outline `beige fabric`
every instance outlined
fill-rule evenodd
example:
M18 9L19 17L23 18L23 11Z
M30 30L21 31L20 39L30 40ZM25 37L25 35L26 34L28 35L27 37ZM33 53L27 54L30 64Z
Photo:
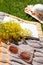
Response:
M0 65L4 65L3 64L5 61L6 65L9 65L9 56L8 49L8 45L6 49L4 47L5 45L6 44L1 42L0 45ZM6 52L8 54L3 53Z

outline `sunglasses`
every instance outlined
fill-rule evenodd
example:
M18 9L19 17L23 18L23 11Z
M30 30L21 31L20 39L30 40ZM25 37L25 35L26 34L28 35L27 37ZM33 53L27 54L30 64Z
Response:
M19 54L20 59L21 58L27 62L29 62L29 64L32 60L32 55L30 53L23 51ZM18 47L10 45L12 46L9 47L9 51L14 54L18 54L19 50Z

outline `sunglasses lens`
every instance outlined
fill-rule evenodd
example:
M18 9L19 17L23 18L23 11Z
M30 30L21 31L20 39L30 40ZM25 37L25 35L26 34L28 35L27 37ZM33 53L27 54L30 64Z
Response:
M25 60L30 60L30 54L28 54L25 52L21 52L20 57Z
M15 54L19 53L18 52L18 48L14 46L10 46L9 49L9 51Z

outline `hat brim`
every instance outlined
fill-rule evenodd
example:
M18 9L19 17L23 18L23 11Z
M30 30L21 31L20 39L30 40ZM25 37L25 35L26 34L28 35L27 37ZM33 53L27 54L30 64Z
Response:
M37 17L37 16L32 14L31 10L33 7L33 6L32 4L30 8L30 5L28 5L25 9L24 11L26 11L24 12L30 15L41 23L43 24L43 17ZM27 12L26 8L29 9Z

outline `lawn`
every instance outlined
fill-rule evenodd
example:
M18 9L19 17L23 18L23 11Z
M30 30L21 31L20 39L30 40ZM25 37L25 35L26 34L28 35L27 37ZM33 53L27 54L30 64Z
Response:
M31 4L35 5L33 4L39 4L39 3L43 4L43 0L0 0L0 11L2 11L13 15L21 18L26 20L33 21L37 21L35 19L28 15L26 15L26 12L25 14L24 9L27 5ZM43 29L43 24L42 26L42 31Z

